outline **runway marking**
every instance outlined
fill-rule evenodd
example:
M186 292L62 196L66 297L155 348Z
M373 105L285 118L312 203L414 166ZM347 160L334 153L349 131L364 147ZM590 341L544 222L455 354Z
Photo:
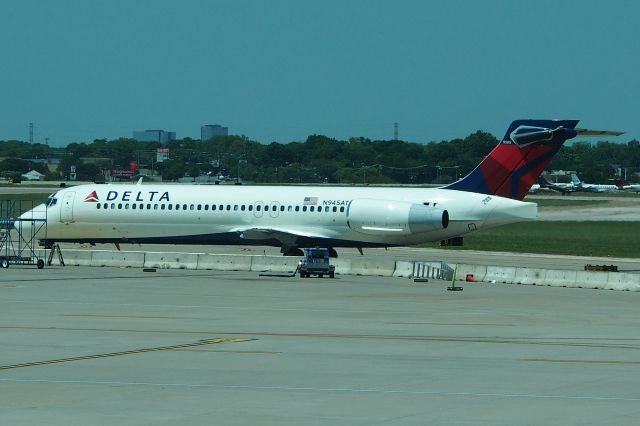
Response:
M212 320L212 318L198 317L174 316L154 316L132 315L110 315L88 314L64 314L60 316L69 317L80 317L103 318L113 318L136 319L185 319L192 320L196 319L203 320Z
M510 337L488 336L454 336L432 335L398 335L364 334L311 333L242 332L197 330L164 330L142 329L94 328L66 327L40 327L18 326L0 326L0 329L59 331L75 331L135 333L184 334L198 334L242 336L250 336L247 340L256 340L251 338L256 336L271 337L312 338L320 339L325 338L336 339L408 341L423 341L456 342L502 344L580 347L629 349L640 350L640 338L618 338L584 337L578 338L546 337Z
M193 347L216 344L227 343L234 343L250 341L256 339L215 338L217 339L206 339L191 343L167 346L147 348L141 348L132 350L108 353L81 356L31 362L7 365L0 365L0 370L5 370L19 368L53 364L70 362L93 359L145 353L149 352L166 351L176 350Z
M614 360L590 360L568 359L555 359L533 358L525 358L521 361L539 362L560 363L592 364L610 364L633 365L640 365L640 361Z
M181 352L195 352L218 353L226 353L249 354L253 354L276 355L280 355L284 352L268 351L256 351L234 350L230 350L208 349L178 349L174 351Z
M396 325L429 325L452 326L496 326L513 327L517 324L499 323L448 323L426 322L388 322L385 324Z
M536 394L532 393L496 393L441 391L369 388L348 388L338 387L334 388L320 387L276 386L244 385L224 385L189 383L166 383L144 382L110 381L57 380L39 379L4 379L0 378L0 382L13 383L26 383L93 385L120 386L163 387L202 389L237 390L260 391L305 392L332 393L377 394L389 394L446 397L469 397L527 399L554 399L596 401L632 402L640 402L640 397L624 397L589 395Z

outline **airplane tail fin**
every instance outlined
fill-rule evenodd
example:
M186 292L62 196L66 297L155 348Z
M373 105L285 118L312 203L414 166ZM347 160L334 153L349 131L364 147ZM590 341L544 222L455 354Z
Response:
M581 181L577 175L576 173L572 173L570 174L572 183L577 186L580 186L582 182Z
M501 141L491 152L470 174L458 181L445 187L447 189L481 193L522 200L539 177L565 141L575 137L579 132L575 128L579 120L517 120L512 122Z
M551 186L551 182L543 175L540 175L537 181L538 184L543 188L548 188Z
M625 180L621 177L620 176L616 176L614 180L614 184L619 188L617 189L623 188L625 184Z

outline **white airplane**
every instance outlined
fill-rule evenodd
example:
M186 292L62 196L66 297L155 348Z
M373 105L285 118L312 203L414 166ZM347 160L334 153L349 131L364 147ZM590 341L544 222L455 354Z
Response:
M636 194L640 193L640 183L630 184L626 184L622 178L618 178L617 180L616 178L616 185L618 190L630 192L636 192Z
M256 186L137 184L80 185L63 189L51 195L46 202L23 214L18 220L33 224L46 221L47 226L36 236L45 247L61 242L96 243L142 243L267 245L280 246L284 255L300 255L303 247L326 247L335 256L335 247L375 247L406 246L458 237L477 230L537 218L537 204L521 201L563 143L587 130L575 129L578 120L517 120L511 124L498 146L465 178L442 188L295 186Z
M576 173L571 173L571 177L572 183L576 189L576 191L590 192L599 193L618 190L618 186L614 184L591 184L582 182L579 178Z
M554 191L559 192L563 195L566 195L576 191L577 189L573 183L553 183L548 180L543 176L541 175L538 180L540 187L546 189Z

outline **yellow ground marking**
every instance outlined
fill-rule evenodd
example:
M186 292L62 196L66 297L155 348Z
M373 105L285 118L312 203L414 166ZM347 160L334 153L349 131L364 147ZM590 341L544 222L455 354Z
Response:
M110 357L145 353L149 352L168 351L215 344L235 343L251 341L256 339L215 338L217 339L206 339L191 343L168 346L145 348L141 348L132 350L109 353L89 355L49 360L37 361L32 362L0 366L0 370L28 367L78 361Z

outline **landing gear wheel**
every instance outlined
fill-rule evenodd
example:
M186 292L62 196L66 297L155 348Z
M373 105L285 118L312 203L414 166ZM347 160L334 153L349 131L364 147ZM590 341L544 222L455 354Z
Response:
M45 264L44 260L42 259L38 259L37 264L36 264L38 269L43 269Z
M288 248L282 247L281 249L281 253L285 256L301 257L305 255L302 249L294 247L292 248Z
M8 268L9 267L9 263L8 259L4 258L3 257L0 261L0 267L4 268Z

